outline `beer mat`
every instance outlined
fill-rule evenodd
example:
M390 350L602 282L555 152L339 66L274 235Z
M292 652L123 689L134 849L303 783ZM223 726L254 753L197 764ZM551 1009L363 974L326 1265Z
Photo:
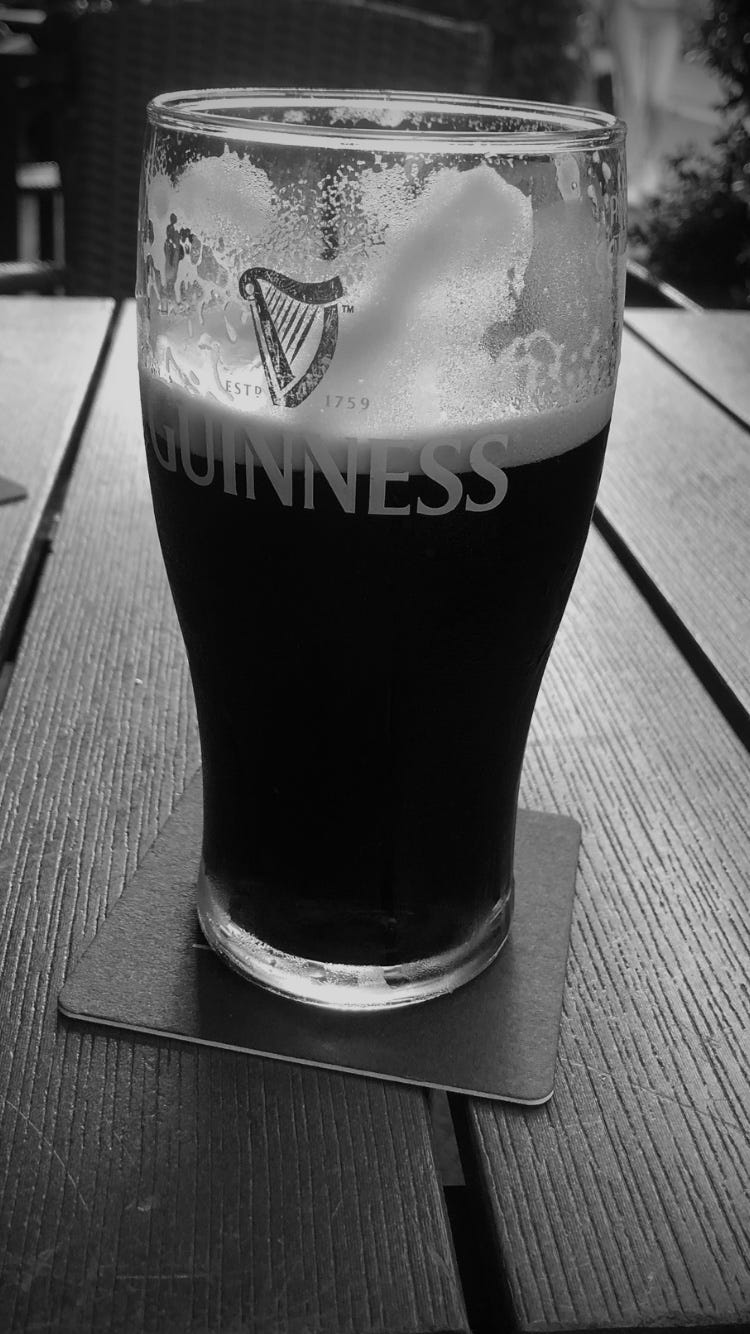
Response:
M28 493L25 488L6 477L0 475L0 504L21 500L26 498Z
M64 1016L338 1070L526 1104L545 1103L552 1094L580 834L579 825L570 818L520 810L517 824L515 909L509 937L498 958L481 975L452 994L408 1007L358 1014L305 1004L270 993L232 972L205 943L197 923L194 886L199 857L202 810L201 777L198 773L64 986L58 1001Z

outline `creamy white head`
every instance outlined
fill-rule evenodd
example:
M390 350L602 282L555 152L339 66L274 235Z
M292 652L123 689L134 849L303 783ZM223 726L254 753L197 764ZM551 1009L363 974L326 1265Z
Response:
M426 440L460 441L465 450L477 436L495 432L504 466L563 451L594 435L610 417L618 353L615 313L622 267L613 257L605 208L605 162L583 168L584 157L570 154L539 166L529 184L518 167L485 159L437 166L426 158L346 164L328 178L273 183L262 167L226 148L222 154L191 163L175 182L157 170L147 179L145 261L148 320L142 320L140 353L145 389L152 377L193 400L190 409L222 422L222 431L265 430L270 438L323 436L329 441L406 441L417 453ZM302 285L339 281L332 355L311 391L294 407L274 398L269 356L264 357L257 310L240 289L240 276L262 267ZM323 324L322 307L310 328L311 347Z

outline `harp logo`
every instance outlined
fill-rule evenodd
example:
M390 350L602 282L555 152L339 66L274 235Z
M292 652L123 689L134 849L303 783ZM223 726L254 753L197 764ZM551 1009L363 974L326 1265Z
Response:
M245 270L239 281L240 295L250 303L258 345L272 403L287 407L296 407L310 395L325 374L332 360L337 342L339 318L338 303L344 293L339 277L315 283L303 283L263 266Z

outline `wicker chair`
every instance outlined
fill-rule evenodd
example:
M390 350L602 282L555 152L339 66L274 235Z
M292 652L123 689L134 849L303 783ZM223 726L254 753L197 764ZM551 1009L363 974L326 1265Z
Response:
M483 24L455 22L396 6L350 0L156 0L148 5L131 3L103 12L86 11L69 23L67 36L72 83L61 155L65 209L67 292L124 298L133 294L139 168L146 102L158 91L214 86L270 86L387 88L481 93L486 90L491 50L490 34Z

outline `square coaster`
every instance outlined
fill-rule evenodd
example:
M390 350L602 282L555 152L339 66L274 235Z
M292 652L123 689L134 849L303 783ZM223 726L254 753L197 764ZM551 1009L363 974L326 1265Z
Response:
M26 498L28 494L25 488L6 477L0 475L0 504L21 500Z
M63 988L58 1003L65 1016L297 1062L526 1104L545 1103L552 1093L581 827L570 818L520 810L517 824L515 909L509 937L498 958L480 976L448 996L393 1010L355 1014L295 1001L271 993L232 972L204 942L195 913L195 886L202 829L202 791L199 771Z

